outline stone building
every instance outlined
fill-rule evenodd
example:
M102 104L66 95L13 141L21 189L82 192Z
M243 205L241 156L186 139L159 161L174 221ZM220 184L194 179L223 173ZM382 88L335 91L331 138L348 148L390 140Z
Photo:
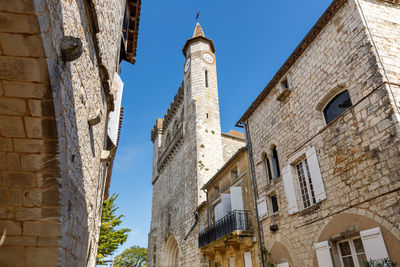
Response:
M259 212L265 246L273 261L280 266L317 266L324 267L363 266L364 260L388 258L400 263L400 163L400 1L382 0L334 0L326 11L237 123L244 126L247 134L255 174Z
M117 144L120 121L121 98L123 84L119 76L121 59L133 64L135 60L141 0L86 0L66 1L44 0L14 0L0 2L0 239L0 266L95 266L102 202L111 173L112 160Z
M199 246L203 255L210 259L210 267L245 267L260 266L257 220L253 190L253 185L250 173L248 154L246 146L239 149L203 187L207 194L207 203L204 212L207 219L207 224L205 229L200 229L199 238Z
M154 144L152 175L153 192L152 203L152 217L148 245L148 266L208 266L208 260L201 255L198 246L198 235L201 225L205 226L204 218L198 216L199 210L204 209L205 194L201 189L217 171L244 143L244 139L237 136L237 132L221 133L217 81L215 50L212 40L206 38L200 24L197 24L192 38L187 40L182 52L185 58L183 69L184 73L184 79L175 97L163 119L157 119L151 134L151 139Z

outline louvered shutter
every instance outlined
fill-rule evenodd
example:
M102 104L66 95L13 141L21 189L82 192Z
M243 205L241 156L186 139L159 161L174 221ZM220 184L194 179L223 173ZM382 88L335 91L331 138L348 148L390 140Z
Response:
M389 257L385 244L381 231L379 227L374 228L363 231L360 231L360 234L361 238L366 254L367 259L370 260L377 260L387 258Z
M116 98L114 104L114 111L109 112L107 128L107 133L110 139L115 146L117 145L118 133L119 129L120 117L121 105L123 90L123 85L124 85L120 77L116 72L112 83L112 90L110 91L116 92Z
M319 267L333 267L332 256L331 258L330 247L328 241L324 241L315 244L315 248Z
M323 179L322 178L318 160L316 150L314 146L312 147L306 151L306 155L310 173L314 192L315 194L316 202L319 202L325 199L326 199L326 193L324 187Z
M226 216L228 214L232 211L231 206L231 198L230 194L221 194L221 200L223 208L223 213L222 217Z
M285 192L287 200L288 210L288 214L292 214L298 211L296 196L293 177L291 170L291 166L287 164L282 170L282 176L284 187Z
M223 209L222 202L218 203L214 208L214 214L215 222L216 222L223 217Z
M265 196L257 200L257 205L258 213L260 218L264 216L267 216L268 214L268 210L267 205L266 198Z
M244 210L243 204L242 189L241 187L232 187L230 188L231 196L231 207L232 211L237 210Z
M252 262L251 253L249 250L248 252L244 252L244 255L245 267L252 267Z

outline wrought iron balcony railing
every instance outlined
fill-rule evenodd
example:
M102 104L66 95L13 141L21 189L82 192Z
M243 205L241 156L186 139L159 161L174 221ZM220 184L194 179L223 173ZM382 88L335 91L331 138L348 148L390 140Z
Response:
M222 218L199 233L199 246L200 248L229 234L237 230L252 230L251 219L251 212L247 211L240 210L236 210L231 212Z

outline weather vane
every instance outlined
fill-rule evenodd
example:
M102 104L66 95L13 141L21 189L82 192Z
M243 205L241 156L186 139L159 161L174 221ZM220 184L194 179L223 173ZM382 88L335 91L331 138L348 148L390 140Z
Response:
M199 17L200 12L197 12L196 19L198 23Z

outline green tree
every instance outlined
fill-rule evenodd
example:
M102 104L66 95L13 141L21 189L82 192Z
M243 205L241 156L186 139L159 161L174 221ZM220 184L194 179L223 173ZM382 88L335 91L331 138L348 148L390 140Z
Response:
M100 231L98 248L97 255L97 264L101 265L105 263L105 258L113 254L114 251L127 240L129 229L125 228L117 230L116 227L118 227L122 222L123 215L116 215L117 208L114 203L118 195L114 194L103 202L102 211L101 226Z
M114 262L114 266L117 267L143 267L147 266L147 248L143 248L138 246L133 246L129 248L124 250L121 254L115 257Z

